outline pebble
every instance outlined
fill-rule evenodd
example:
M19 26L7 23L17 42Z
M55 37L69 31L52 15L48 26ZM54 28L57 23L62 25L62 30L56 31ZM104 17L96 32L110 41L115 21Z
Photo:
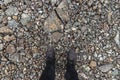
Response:
M120 42L119 31L117 31L117 33L114 39L117 45L120 47Z
M111 23L112 17L112 13L114 12L110 11L108 13L108 23L111 24L112 22Z
M85 65L81 66L83 67L86 72L87 70L87 72L91 70L89 66Z
M13 44L9 44L6 49L6 52L9 53L13 54L16 50L14 45Z
M6 19L10 20L13 18L9 17Z
M12 6L10 6L5 12L7 16L18 15L19 12L17 8Z
M32 47L32 52L35 53L39 53L39 52L38 48L34 47Z
M19 18L15 15L11 17L15 20L16 20Z
M86 80L88 79L88 76L86 74L82 73L80 73L80 76L84 78Z
M3 17L4 16L0 16L0 23L2 21Z
M58 0L51 0L52 5L54 5L57 1Z
M25 25L29 22L31 18L28 14L24 13L21 15L21 18L20 22L24 25Z
M13 33L13 31L6 26L0 28L0 33Z
M0 50L2 50L4 46L1 42L0 46Z
M13 1L11 0L4 0L4 3L7 4Z
M9 41L8 42L16 39L14 35L8 36L10 35L6 35L4 38L5 41Z
M107 72L111 69L113 68L113 64L106 64L101 66L100 65L99 70L101 70L103 72Z
M93 68L97 66L97 65L96 61L91 61L89 65L92 69Z
M21 59L21 55L20 57L18 53L12 53L11 57L10 55L10 60L14 61L15 62L22 62L23 61L24 63L24 59L22 57Z
M15 20L11 20L9 21L8 22L8 26L14 28L18 26L18 24Z
M116 70L112 71L112 75L115 76L119 74L118 69L114 69Z

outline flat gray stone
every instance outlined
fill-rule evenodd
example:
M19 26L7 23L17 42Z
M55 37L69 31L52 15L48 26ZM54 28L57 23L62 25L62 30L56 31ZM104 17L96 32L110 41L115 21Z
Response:
M11 0L4 0L4 4L8 4L9 3L13 1Z
M21 16L21 20L19 21L23 24L21 25L25 25L30 21L31 17L27 14L23 13Z
M14 28L18 26L18 24L15 20L11 20L9 21L8 22L8 26Z
M68 13L68 9L67 2L66 0L63 0L57 8L56 10L59 15L64 22L68 22L68 20L70 20Z
M5 12L7 16L17 15L19 12L17 8L12 6L10 6Z
M99 70L103 72L107 72L111 69L113 68L113 64L105 64L107 65L103 65L99 67Z

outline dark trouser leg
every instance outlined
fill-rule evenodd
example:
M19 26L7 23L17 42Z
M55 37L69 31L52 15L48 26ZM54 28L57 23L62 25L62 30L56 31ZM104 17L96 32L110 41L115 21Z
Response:
M65 76L66 80L79 80L78 77L78 75L75 69L75 65L71 64L67 64L67 66L66 71L67 69Z
M49 46L46 53L46 66L41 75L40 79L38 80L55 80L55 55L54 48L51 46Z
M45 70L43 71L41 76L39 80L55 80L55 66L54 61L47 61L46 64Z

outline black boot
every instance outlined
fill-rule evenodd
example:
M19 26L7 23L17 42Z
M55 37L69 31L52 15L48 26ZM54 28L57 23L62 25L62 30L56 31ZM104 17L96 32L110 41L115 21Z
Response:
M42 73L42 74L39 80L55 80L55 55L54 48L53 47L49 47L46 53L46 66L43 72Z
M77 58L77 54L73 51L75 50L69 50L71 51L67 52L67 59L66 72L65 76L66 80L79 80L78 77L77 71L75 70L75 66Z

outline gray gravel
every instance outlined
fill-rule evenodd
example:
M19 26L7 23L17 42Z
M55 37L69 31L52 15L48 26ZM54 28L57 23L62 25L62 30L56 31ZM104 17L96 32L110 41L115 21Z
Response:
M77 62L76 69L78 73L80 80L120 80L120 0L1 0L0 3L0 80L38 80L45 66L45 53L48 45L53 45L56 51L56 76L55 80L64 80L65 69L66 59L66 54L65 52L71 48L75 48L77 55Z

